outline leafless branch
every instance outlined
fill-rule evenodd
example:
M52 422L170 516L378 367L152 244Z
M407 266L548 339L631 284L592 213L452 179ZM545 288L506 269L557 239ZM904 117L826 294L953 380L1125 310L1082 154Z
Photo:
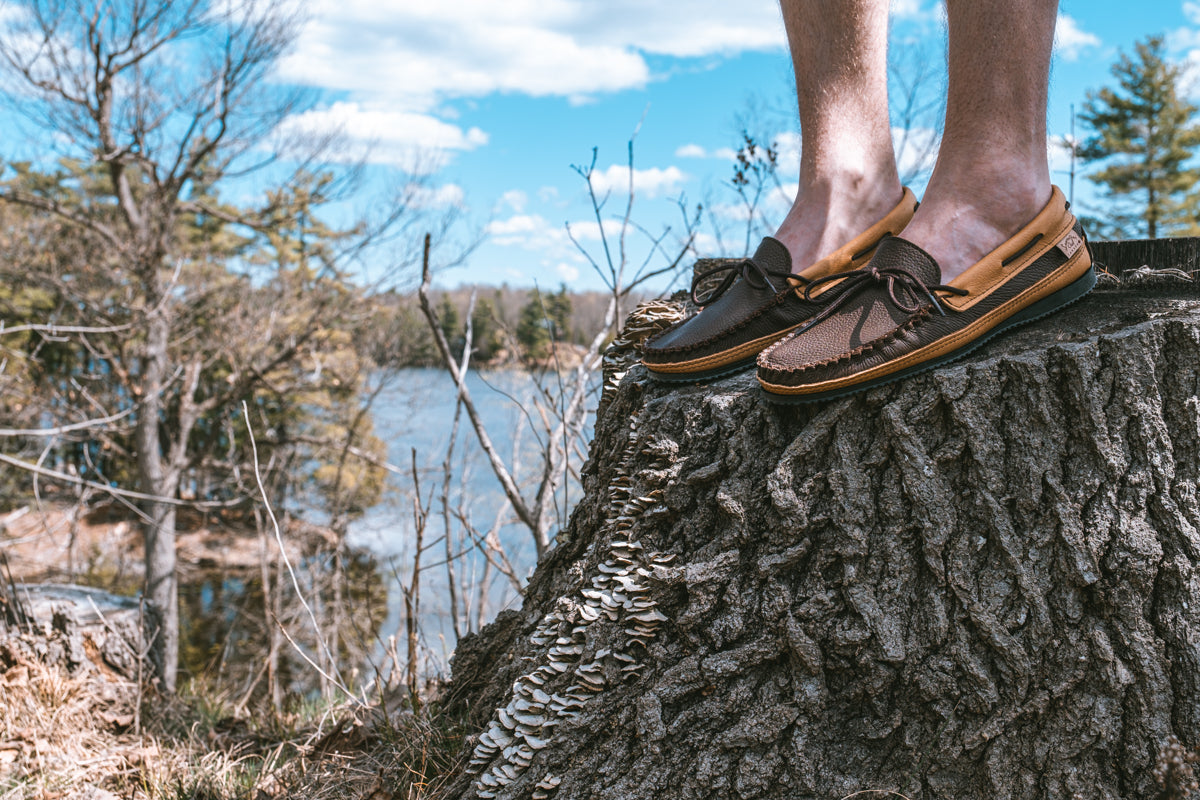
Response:
M431 238L428 234L425 239L422 272L422 282L418 291L419 301L444 364L454 380L456 388L481 447L487 456L494 473L516 514L534 535L539 557L548 545L548 539L537 518L525 502L509 470L496 450L476 408L465 379L450 349L429 298L428 293L432 278L429 259Z

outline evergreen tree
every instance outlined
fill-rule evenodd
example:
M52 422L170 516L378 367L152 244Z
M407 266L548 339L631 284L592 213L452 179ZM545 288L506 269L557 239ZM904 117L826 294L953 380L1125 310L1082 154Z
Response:
M549 353L549 345L551 341L558 342L564 341L570 330L569 326L572 309L572 304L564 284L557 293L545 294L535 288L521 312L516 331L516 337L526 356L535 359L545 358Z
M521 311L516 329L516 337L525 357L535 359L543 358L547 355L550 338L549 326L540 291L535 289Z
M465 336L465 332L460 318L458 309L448 295L443 295L437 311L442 332L452 351L458 356L462 349Z
M570 336L570 324L573 311L572 301L564 284L560 284L559 292L546 296L545 301L547 318L552 322L552 334L555 341L568 341Z
M1081 117L1094 133L1085 141L1079 154L1085 163L1099 163L1102 168L1088 177L1106 188L1113 203L1105 233L1119 237L1142 235L1152 239L1164 234L1196 232L1200 215L1200 197L1194 192L1200 171L1187 166L1200 139L1200 126L1193 121L1198 108L1180 95L1183 66L1166 59L1163 36L1152 36L1136 44L1136 56L1122 54L1111 70L1118 87L1090 91Z
M471 318L474 353L479 360L485 362L491 360L503 345L496 313L495 305L487 298L481 298L477 302Z

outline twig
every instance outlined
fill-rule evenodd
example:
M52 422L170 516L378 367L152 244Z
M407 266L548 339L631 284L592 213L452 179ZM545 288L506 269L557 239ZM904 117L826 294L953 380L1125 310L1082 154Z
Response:
M190 501L117 488L40 466L35 463L22 460L0 453L0 462L9 464L43 477L47 477L72 484L94 489L119 498L153 501L157 503L196 508L205 508L209 509L226 508L241 504L245 499L229 501Z
M133 328L132 323L113 326L72 326L49 324L28 324L6 327L0 321L0 335L33 331L45 333L54 336L71 333L78 334L102 334L122 332Z
M456 643L462 635L459 615L457 581L454 566L456 558L453 553L453 548L449 502L452 473L452 460L461 417L462 405L461 398L456 398L455 410L445 457L443 464L443 479L441 496L442 514L445 528L444 541L446 556L445 562L451 621ZM474 313L477 295L475 291L472 291L467 311L465 333L459 372L461 378L465 379L472 351L473 327L472 317Z
M122 412L102 418L50 428L20 429L14 429L0 428L0 436L9 437L18 437L56 436L66 433L105 425L119 420L129 415L134 411L132 407Z
M255 438L249 415L248 404L243 400L242 407L250 444L255 477L266 510L274 531L275 537L299 601L309 617L320 644L331 664L335 664L333 657L320 634L321 629L310 606L304 596L290 560L287 555L277 518L272 507L261 475ZM340 690L351 700L361 706L365 704L338 679L328 674L307 655L297 644L279 620L275 619L281 631L299 655L326 680Z
M429 260L431 236L426 234L424 248L422 282L418 290L418 296L422 310L428 322L444 364L454 380L458 392L481 447L487 456L490 464L507 498L512 504L515 513L534 535L539 549L539 558L544 547L538 540L540 529L540 520L535 517L524 500L510 472L496 450L478 413L466 383L465 376L461 375L457 364L428 297L428 290L432 280Z

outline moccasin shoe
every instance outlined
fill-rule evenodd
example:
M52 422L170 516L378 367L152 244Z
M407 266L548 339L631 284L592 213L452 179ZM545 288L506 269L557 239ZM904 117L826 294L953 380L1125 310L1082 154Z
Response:
M806 287L818 278L864 266L882 239L902 231L918 206L914 194L905 187L900 203L883 219L845 245L797 275L792 274L790 253L782 243L771 237L765 238L752 257L727 270L724 281L705 297L696 297L697 288L711 273L699 274L693 282L693 301L704 308L698 314L648 339L643 348L643 363L655 379L671 382L692 382L711 379L752 367L759 352L808 320L822 308L823 299L818 292L805 292Z
M1072 215L1061 191L1055 186L1050 202L1025 228L947 284L942 284L939 265L919 246L895 236L882 242L865 268L828 276L805 287L811 294L829 284L821 311L789 336L761 352L758 358L758 378L769 400L794 403L830 399L894 381L959 358L1002 331L1046 315L1084 296L1097 283L1083 229Z

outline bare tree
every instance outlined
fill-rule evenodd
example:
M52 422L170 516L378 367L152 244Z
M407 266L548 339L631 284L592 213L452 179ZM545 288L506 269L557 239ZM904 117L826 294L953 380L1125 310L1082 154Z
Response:
M0 184L0 202L54 219L61 229L85 243L94 279L106 282L107 299L128 321L127 335L83 343L108 363L131 404L132 443L144 529L145 593L155 620L153 660L164 689L174 689L178 646L178 605L175 566L176 510L198 422L266 384L280 367L303 359L312 351L329 303L308 304L288 318L235 301L250 285L211 268L209 248L225 247L225 259L239 251L231 229L257 233L283 225L276 201L295 200L300 186L321 183L310 170L327 152L329 140L284 141L285 120L302 106L305 98L272 85L268 75L294 39L300 20L285 4L254 0L227 3L130 0L30 0L14 7L9 27L0 32L0 63L5 69L5 99L32 133L70 159L76 172L50 185L19 175ZM220 182L270 165L286 173L265 207L246 211L219 202L215 189ZM250 317L267 324L247 341L245 328L214 329L198 307L217 294L226 297L227 320ZM234 342L214 341L208 356L179 344L202 336L234 336ZM310 285L316 272L301 277L289 290L299 298ZM222 380L209 380L207 369L222 362ZM87 180L87 193L63 189Z
M896 159L902 184L908 185L925 179L933 168L939 145L945 101L945 58L939 53L935 53L925 40L891 43L888 71L889 77L889 104Z
M539 559L550 550L553 533L565 523L571 505L567 490L582 464L589 411L599 397L601 351L614 335L634 292L648 281L676 272L692 249L701 209L690 212L682 199L683 233L675 236L669 227L656 234L639 225L634 219L634 139L628 143L628 182L619 214L611 217L605 213L611 195L598 193L594 175L598 152L594 149L590 163L574 168L585 182L600 235L600 256L583 248L568 227L568 234L607 287L607 306L602 324L593 332L575 367L567 368L557 361L558 348L552 346L546 367L532 372L537 391L525 413L538 424L538 451L531 490L522 487L518 477L520 465L516 457L507 462L499 452L476 407L466 381L465 361L454 356L429 296L432 279L430 240L426 239L422 282L418 295L443 364L455 382L459 402L517 521L529 531ZM469 531L488 559L488 565L511 577L514 573L495 533L496 526L486 536ZM633 258L633 236L643 238L646 251L642 259Z

